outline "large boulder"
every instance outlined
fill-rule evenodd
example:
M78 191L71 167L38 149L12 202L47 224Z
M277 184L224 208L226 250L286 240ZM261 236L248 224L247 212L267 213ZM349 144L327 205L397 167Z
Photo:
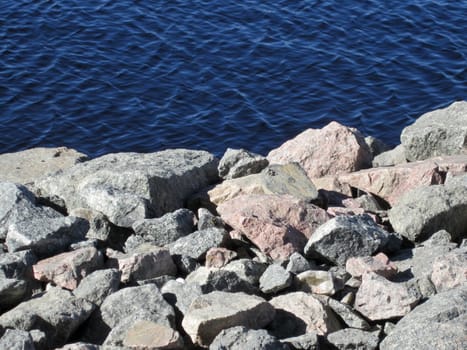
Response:
M80 162L86 161L89 158L84 154L72 149L65 147L47 148L39 147L18 152L2 154L0 156L0 181L5 181L25 184L29 184L40 178L52 173L69 168Z
M215 291L211 293L200 296L193 301L185 315L182 322L182 326L194 343L203 346L208 346L221 331L228 328L238 326L254 329L262 328L269 324L275 315L274 308L262 298L241 293L232 293Z
M318 227L329 219L329 215L322 209L314 205L287 195L243 195L225 202L218 207L218 211L224 221L236 230L241 232L257 246L263 252L268 254L274 259L285 260L294 252L301 252L308 239Z
M441 155L452 155L456 154L467 153L467 101L458 101L445 108L432 111L425 114L420 117L412 124L403 129L401 136L401 142L405 149L406 156L409 161L420 160Z
M303 168L310 178L322 177L323 176L356 171L371 166L372 154L362 135L355 129L346 127L336 122L332 122L322 129L309 129L303 132L294 138L286 142L278 148L273 150L268 154L267 158L271 164L284 164L294 162L298 162Z
M79 285L73 292L75 296L85 299L98 306L100 306L107 296L115 292L119 289L121 273L115 269L104 269L95 271L84 278Z
M452 350L467 349L466 327L467 321L467 283L462 286L433 296L428 301L420 305L400 320L389 334L380 345L380 350L401 350L424 349Z
M131 227L135 221L147 218L159 217L166 213L183 207L186 199L193 193L217 180L217 161L212 154L202 151L195 151L180 149L173 149L149 154L127 153L109 154L75 166L60 173L48 177L36 183L36 192L41 196L53 201L58 205L64 205L69 210L80 207L93 209L104 213L113 224L124 227Z

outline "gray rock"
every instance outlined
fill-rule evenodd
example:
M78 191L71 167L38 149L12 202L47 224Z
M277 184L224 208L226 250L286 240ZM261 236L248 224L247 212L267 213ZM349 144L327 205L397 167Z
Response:
M188 283L184 281L175 280L171 280L164 284L161 291L165 300L171 305L175 308L179 310L183 314L185 314L189 308L192 302L198 297L203 294L202 287L195 283Z
M111 233L112 229L112 225L104 214L90 209L82 208L77 208L70 211L70 216L74 216L82 218L89 222L89 229L86 235L86 239L96 239L105 242L109 240Z
M357 313L349 306L334 299L326 296L316 296L324 305L329 306L336 315L340 317L348 327L364 330L368 330L371 328L367 321L361 316Z
M267 159L262 156L243 149L235 149L227 148L227 149L220 161L218 167L219 176L225 179L231 179L257 173L264 169L269 163Z
M231 293L215 291L211 293L203 295L194 300L182 321L182 325L184 329L194 343L203 346L207 347L222 330L236 326L242 326L253 329L262 328L269 324L275 315L274 308L262 298L241 293Z
M113 224L124 227L131 227L134 222L141 219L156 217L183 207L186 199L193 193L217 180L217 161L212 154L202 151L195 151L179 149L146 154L128 153L109 154L75 166L61 173L50 176L36 183L36 191L40 196L52 199L57 196L63 200L68 210L81 207L94 209L106 215Z
M286 266L286 271L290 272L294 274L298 274L305 271L315 268L316 266L305 258L300 254L300 253L296 252L290 256Z
M407 161L405 154L404 146L398 145L393 149L382 153L373 158L372 165L374 167L382 167L393 166L399 164L406 163Z
M467 283L467 248L459 248L453 250L447 254L442 256L438 256L433 263L432 272L430 279L438 292L446 291L450 289L455 288L463 284Z
M0 312L11 308L15 306L25 299L28 295L28 282L21 280L0 278Z
M339 216L332 219L320 226L311 237L305 247L305 252L306 256L311 257L323 258L335 264L344 266L348 258L353 257L371 255L382 248L389 242L390 234L378 226L367 214L355 216Z
M185 276L189 274L197 269L201 266L199 262L195 259L189 256L185 255L173 255L172 257L175 264L177 268L179 274Z
M262 275L266 269L268 265L265 263L253 260L247 259L240 259L231 262L222 268L223 270L235 272L238 276L249 283L254 286L259 286L259 281Z
M198 260L203 259L208 250L213 247L217 247L225 243L228 238L228 232L224 229L214 228L210 228L205 230L197 231L179 239L167 246L169 248L171 255L185 255Z
M388 150L389 150L390 147L384 143L384 142L379 139L372 136L369 136L365 137L365 142L368 146L373 157L375 157L380 154Z
M75 343L67 344L60 348L56 349L57 350L101 350L102 348L101 346L89 343L81 342L77 342ZM122 350L120 349L110 349L110 348L106 350Z
M293 349L300 350L319 350L320 348L319 340L318 336L316 332L310 332L299 336L282 339L281 342L290 345Z
M467 285L465 285L433 296L424 303L420 305L400 320L386 338L380 343L380 350L401 350L424 349L455 350L467 348L467 339L465 335L467 320Z
M4 335L0 339L0 349L17 350L35 350L34 342L29 332L21 330L13 329L7 329Z
M444 245L449 244L452 240L452 235L448 232L445 230L438 230L440 231L435 232L430 238L423 242L422 243L423 246L431 246Z
M225 228L225 224L221 217L213 215L208 209L204 208L199 208L198 211L198 225L197 223L198 230L202 230L214 227L221 228Z
M291 273L287 271L281 266L277 264L272 264L266 269L260 278L259 282L260 284L260 288L263 293L270 294L276 293L280 291L289 287L292 283L292 277Z
M141 245L147 243L147 242L143 237L138 235L133 234L129 236L125 242L124 248L124 252L129 253L136 249Z
M168 213L159 218L138 220L133 223L132 227L136 234L143 237L146 242L150 242L156 245L161 246L171 243L182 237L192 233L194 229L195 216L193 212L187 209L179 209L173 212Z
M401 136L401 142L406 150L406 156L409 161L422 160L433 157L443 155L454 155L463 153L467 153L467 101L458 101L445 108L432 111L425 114L420 117L412 124L403 129Z
M37 258L34 253L30 250L26 250L13 253L8 253L0 254L0 278L27 278L32 276L32 265L37 262Z
M467 186L460 181L455 181L450 184L419 187L405 194L388 213L389 219L395 231L412 241L422 241L428 238L434 233L443 229L448 231L452 235L454 239L466 237L465 227L467 226Z
M117 291L119 287L121 273L116 269L107 269L95 271L84 278L79 285L73 292L76 297L85 299L94 304L100 306L107 296Z
M44 332L47 336L47 343L48 347L55 348L64 345L70 336L89 316L92 312L94 308L93 304L83 299L75 297L71 292L57 288L50 288L48 291L20 304L13 309L0 316L0 326L7 328L13 328L27 331L38 329Z
M287 345L282 343L272 336L265 330L254 330L248 329L242 326L238 326L223 330L219 333L210 345L208 350L223 350L227 349L232 350L243 350L247 349L252 350L286 350L290 348Z
M355 349L360 350L374 350L378 348L379 340L378 331L374 332L369 332L358 329L347 328L338 331L327 335L327 341L333 346L337 349L342 350L351 350Z
M373 195L369 194L365 194L365 195L360 196L354 200L358 203L361 208L367 212L378 213L384 210L384 209Z

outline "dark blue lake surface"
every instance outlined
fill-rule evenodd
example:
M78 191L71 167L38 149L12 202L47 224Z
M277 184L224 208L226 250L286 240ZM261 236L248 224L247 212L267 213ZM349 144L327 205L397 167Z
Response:
M427 111L446 106L456 100L467 99L467 1L350 1L340 0L318 1L255 0L239 1L62 0L36 1L0 0L0 153L15 151L37 146L69 146L93 156L120 151L147 152L176 147L204 149L221 155L227 147L244 148L264 154L307 128L320 128L333 119L379 138L392 145L398 144L401 129Z

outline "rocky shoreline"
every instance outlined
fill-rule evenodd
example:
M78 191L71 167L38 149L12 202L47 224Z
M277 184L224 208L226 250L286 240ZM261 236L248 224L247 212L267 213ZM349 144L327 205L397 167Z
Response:
M402 131L401 145L391 150L373 137L363 137L359 131L333 122L321 129L309 129L270 152L266 157L243 150L228 149L220 161L208 152L179 149L146 154L128 153L110 154L94 159L69 148L38 148L0 156L0 349L212 349L467 349L467 102L457 102L446 108L427 113Z

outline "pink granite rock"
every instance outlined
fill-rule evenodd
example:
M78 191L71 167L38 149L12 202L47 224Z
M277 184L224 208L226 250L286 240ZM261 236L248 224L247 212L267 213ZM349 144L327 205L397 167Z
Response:
M240 231L257 246L263 252L270 255L273 259L282 260L287 258L295 251L301 252L315 229L330 218L326 211L312 204L304 202L287 195L242 195L221 204L217 209L223 220L234 229Z
M461 285L462 284L467 282L467 248L462 248L460 249L456 249L445 255L439 256L434 260L431 278L431 280L438 292L443 292Z
M370 150L363 137L358 130L346 127L336 122L332 122L321 129L309 129L303 132L294 138L286 142L278 148L273 150L268 154L267 158L271 164L283 164L293 162L298 162L306 172L309 177L314 178L343 173L351 172L371 166L372 156Z
M398 269L389 259L384 253L378 253L376 256L358 257L349 258L346 262L346 271L354 277L359 278L364 274L369 272L373 272L384 277L389 278L393 276L397 273Z
M103 267L103 256L95 247L87 247L68 252L66 252L40 261L35 265L33 267L34 278L41 281L48 282L52 282L58 286L71 290L75 289L83 278L92 272Z
M389 319L397 317L401 317L409 313L418 302L421 296L414 292L403 283L397 283L391 282L385 278L377 274L371 272L363 274L361 285L357 293L354 308L367 318L373 321Z
M210 268L211 267L220 268L224 266L234 259L237 255L237 253L228 249L219 247L215 247L208 250L206 254L206 267Z

